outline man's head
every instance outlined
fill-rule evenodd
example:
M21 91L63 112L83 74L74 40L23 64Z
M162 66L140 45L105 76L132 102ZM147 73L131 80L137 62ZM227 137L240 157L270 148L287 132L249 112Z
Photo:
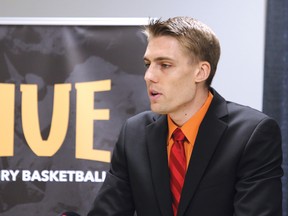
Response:
M148 38L148 42L151 38L162 36L170 36L175 38L187 52L189 54L191 54L191 58L195 61L207 61L210 65L210 74L205 83L208 86L210 86L214 76L216 72L217 66L220 56L220 44L214 32L206 25L195 19L188 17L175 17L164 21L160 19L156 20L151 20L150 24L146 26L145 31Z
M146 28L146 32L148 39L148 43L144 57L144 61L147 68L144 78L146 82L148 96L150 100L151 110L157 113L165 114L169 114L172 119L176 124L181 125L198 111L202 106L207 98L210 85L216 70L220 54L220 48L219 43L214 33L205 25L196 20L186 17L177 17L162 21L152 21Z

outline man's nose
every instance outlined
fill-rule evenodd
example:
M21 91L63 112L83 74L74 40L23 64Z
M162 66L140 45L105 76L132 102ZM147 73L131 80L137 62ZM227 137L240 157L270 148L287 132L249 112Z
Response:
M145 74L144 78L146 82L150 81L151 82L157 82L158 79L157 76L155 68L153 70L153 66L151 64L147 69L145 73Z

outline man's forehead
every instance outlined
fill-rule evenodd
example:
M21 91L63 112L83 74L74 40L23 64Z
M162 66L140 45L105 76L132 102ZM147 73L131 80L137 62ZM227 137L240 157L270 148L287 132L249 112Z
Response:
M184 54L184 51L178 40L170 36L162 36L160 37L156 37L150 40L149 41L144 55L144 59L155 60L173 60L176 56Z

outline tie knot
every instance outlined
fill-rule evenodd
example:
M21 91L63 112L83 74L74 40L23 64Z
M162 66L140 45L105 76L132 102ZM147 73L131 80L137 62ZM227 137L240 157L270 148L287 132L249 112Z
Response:
M185 136L181 129L179 128L175 129L175 130L172 135L174 141L184 141L185 137Z

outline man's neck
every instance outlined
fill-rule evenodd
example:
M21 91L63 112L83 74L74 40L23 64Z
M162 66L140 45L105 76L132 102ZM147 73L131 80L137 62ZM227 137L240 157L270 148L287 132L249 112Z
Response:
M183 125L201 108L207 99L209 92L208 88L204 90L206 91L202 90L196 93L196 96L192 104L184 109L180 111L178 111L174 113L170 113L169 115L171 119L176 125L180 127Z

